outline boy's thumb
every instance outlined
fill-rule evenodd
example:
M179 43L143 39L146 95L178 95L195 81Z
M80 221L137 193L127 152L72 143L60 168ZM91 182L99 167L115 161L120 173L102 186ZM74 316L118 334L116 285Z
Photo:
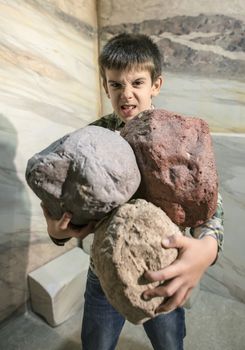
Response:
M179 234L174 234L176 235L168 236L168 237L163 239L162 242L163 249L164 248L182 248L184 246L185 240L184 241L185 237L183 235Z

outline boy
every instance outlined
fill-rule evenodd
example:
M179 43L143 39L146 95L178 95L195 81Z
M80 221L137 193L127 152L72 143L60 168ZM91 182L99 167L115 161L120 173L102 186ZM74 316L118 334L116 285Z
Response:
M162 270L145 272L149 281L165 281L164 285L144 292L142 296L146 300L156 296L164 296L165 300L158 311L169 311L143 323L144 328L155 350L183 350L183 341L185 334L185 326L183 305L207 268L216 260L218 250L222 247L223 237L222 214L222 204L219 196L216 214L201 227L190 230L194 238L172 236L170 240L163 243L164 247L175 247L179 249L178 259L174 263ZM162 61L158 46L148 37L141 34L121 34L109 40L103 49L99 59L100 71L105 91L111 102L114 112L91 124L108 128L115 131L121 129L123 125L144 110L152 108L152 98L158 94L163 82L161 74ZM94 273L92 265L89 270L85 295L85 301L82 334L83 350L114 350L125 320L107 301L102 290L98 279ZM65 213L59 221L51 220L43 207L49 234L55 243L62 244L71 237L78 237L83 238L93 230L93 222L84 228L75 230L70 227L71 214Z

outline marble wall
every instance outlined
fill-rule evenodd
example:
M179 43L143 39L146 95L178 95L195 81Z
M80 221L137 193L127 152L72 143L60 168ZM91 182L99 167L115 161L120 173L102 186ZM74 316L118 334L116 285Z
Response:
M245 51L244 41L245 21L245 4L243 0L229 1L210 0L204 1L174 0L170 2L162 0L131 1L110 0L99 2L100 15L99 20L101 47L110 38L120 32L139 32L148 34L157 42L163 55L163 69L164 83L161 94L153 102L157 108L163 108L188 115L198 116L208 121L213 137L220 183L220 191L223 196L225 215L225 241L224 250L215 266L209 268L202 281L202 288L218 294L245 302L245 257L244 252L245 238L244 234L245 196L244 178L245 174ZM104 93L103 98L103 112L108 114L111 110L110 104Z
M0 267L0 321L11 315L23 305L28 296L26 281L26 274L78 243L73 240L66 248L56 247L47 236L45 224L40 208L39 201L26 185L25 172L27 161L33 154L39 151L61 136L97 118L100 110L99 96L99 84L97 66L97 24L96 1L84 0L15 0L0 0L0 155L1 159L0 170Z
M215 265L209 268L202 281L202 288L226 297L238 300L245 303L245 260L244 249L245 243L244 228L245 206L245 135L233 134L223 134L214 133L213 138L220 183L220 190L224 201L225 223L225 239L224 250Z
M245 130L244 105L244 82L242 72L245 60L241 37L244 28L245 6L243 0L228 1L210 0L203 2L174 0L170 3L163 0L130 1L102 0L98 1L99 24L97 24L97 0L0 0L0 199L0 267L0 321L21 309L28 297L26 274L77 244L74 239L64 248L56 247L47 236L45 224L40 208L39 201L26 185L25 172L27 160L34 154L61 136L94 120L101 114L99 81L97 63L97 49L98 45L97 30L99 25L101 36L101 45L111 36L123 30L144 31L153 37L165 52L164 67L165 84L161 94L155 102L156 106L192 115L199 115L208 121L214 134L214 142L220 179L220 190L223 195L226 214L225 227L226 231L225 250L217 264L209 270L202 282L203 287L216 293L245 301L245 259L242 249L245 239L243 233L244 199L244 134ZM110 104L104 95L102 102L103 114L111 111Z
M99 0L99 26L101 27L111 25L116 25L122 23L126 24L129 23L139 23L146 20L169 18L180 15L193 16L199 15L200 13L221 14L244 19L245 14L244 9L244 0L234 0L232 3L228 0L207 0L203 1L185 0L171 0L171 2L163 0L144 0L143 4L141 0L134 0L133 2L130 0Z

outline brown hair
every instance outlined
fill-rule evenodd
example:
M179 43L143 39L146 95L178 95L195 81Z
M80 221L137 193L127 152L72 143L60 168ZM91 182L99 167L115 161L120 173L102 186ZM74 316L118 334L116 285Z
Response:
M100 74L104 81L106 80L105 69L128 70L134 68L137 70L146 70L150 71L152 83L161 75L162 63L162 57L158 47L148 35L140 34L122 33L110 39L104 47L99 57L99 62Z

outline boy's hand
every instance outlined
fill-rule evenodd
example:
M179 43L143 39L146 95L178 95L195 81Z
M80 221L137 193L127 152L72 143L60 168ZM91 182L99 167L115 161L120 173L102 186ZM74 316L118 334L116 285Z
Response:
M156 312L165 312L170 311L180 306L183 306L190 295L192 290L197 284L205 271L215 260L217 253L217 242L213 237L207 236L200 240L179 235L174 235L169 238L169 240L165 240L162 244L163 248L179 248L179 253L177 259L172 264L165 268L156 272L150 271L145 272L145 276L150 282L157 281L165 282L161 285L153 289L149 289L143 293L143 299L148 300L154 297L161 296L165 297L164 302L157 308Z
M96 224L96 222L91 222L87 225L81 226L82 227L72 225L71 222L72 214L68 212L66 212L62 215L61 219L57 220L52 219L48 211L44 206L42 202L40 203L41 207L47 223L47 231L50 236L56 239L62 239L74 237L78 238L83 239L89 234L92 233L94 228Z

